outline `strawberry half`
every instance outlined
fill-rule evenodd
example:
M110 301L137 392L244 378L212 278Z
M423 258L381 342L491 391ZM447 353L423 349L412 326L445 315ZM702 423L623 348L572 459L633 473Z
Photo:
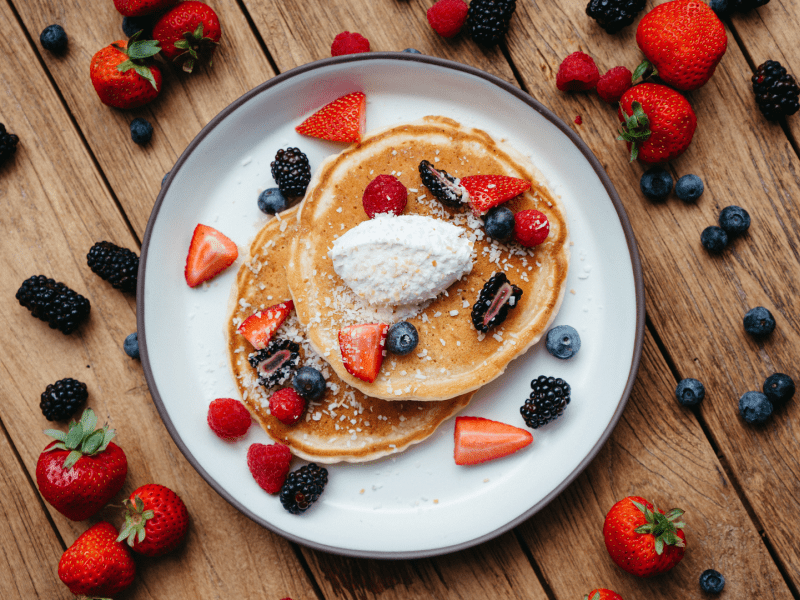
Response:
M309 117L295 129L299 134L336 142L359 143L365 128L366 106L366 98L364 92L355 92L341 97L326 105Z
M185 268L185 276L188 286L193 287L212 278L230 266L238 258L238 249L235 243L216 229L199 223L194 231L190 245Z
M500 422L478 417L461 416L456 418L454 439L455 443L454 457L456 465L472 465L507 456L532 443L534 437L526 430Z
M462 178L460 182L469 194L469 204L475 216L481 216L494 207L517 196L531 187L531 182L521 179L507 176L495 175L474 175Z
M338 337L343 364L348 373L362 380L370 383L375 380L383 362L384 352L384 342L390 325L379 323L372 323L347 326L338 332Z
M273 334L284 322L294 307L293 301L289 300L284 302L274 305L259 311L249 317L238 327L237 332L244 336L256 350L264 349L268 344Z

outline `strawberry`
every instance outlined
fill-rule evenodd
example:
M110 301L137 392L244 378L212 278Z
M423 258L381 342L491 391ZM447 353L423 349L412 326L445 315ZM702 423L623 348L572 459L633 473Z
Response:
M583 600L623 600L621 596L614 591L603 588L599 588L592 591L587 595L585 595Z
M286 478L290 468L291 456L288 446L277 444L265 445L256 442L247 449L247 462L249 470L260 487L272 495L279 492Z
M381 213L388 213L396 216L403 212L407 204L408 190L395 176L386 174L376 176L366 187L362 197L362 206L370 219Z
M86 519L98 512L123 486L127 473L127 460L123 451L111 441L116 432L106 426L96 430L97 418L92 409L87 408L79 421L70 423L68 433L58 430L45 430L45 434L55 438L40 454L36 468L36 478L40 493L53 507L71 520L78 521Z
M127 545L140 554L152 557L160 556L176 548L181 542L187 533L189 521L189 513L184 503L176 493L163 485L155 484L147 484L135 489L124 503L126 509L125 522L116 540L120 542L127 540Z
M664 85L649 83L643 83L633 87L623 94L618 111L618 116L621 123L618 140L627 141L631 162L637 158L642 162L651 164L666 162L677 157L687 149L692 140L696 127L696 116L688 102L681 94Z
M484 215L491 208L517 196L531 187L531 182L517 178L499 175L474 175L465 177L460 180L461 185L466 189L469 195L469 205L476 216Z
M185 269L185 276L188 286L193 287L214 277L229 267L238 257L238 249L235 243L216 229L199 223L194 230L187 257Z
M606 547L613 561L625 571L641 577L648 577L668 571L682 559L685 551L685 536L683 530L685 523L676 520L685 512L680 509L672 509L666 514L660 510L655 510L651 503L638 496L629 496L616 503L606 515L603 528L603 534Z
M264 349L268 344L274 332L283 324L294 307L293 300L289 300L258 311L243 321L236 331L244 336L256 350Z
M306 406L306 401L294 389L289 387L280 389L273 393L269 399L269 408L271 414L285 425L292 425L298 422L304 411Z
M723 23L707 3L696 0L672 0L654 8L642 18L637 28L636 41L647 60L634 71L634 80L652 65L658 75L664 82L681 91L697 90L710 79L727 48L727 38Z
M127 548L116 539L118 534L116 528L108 522L99 522L86 531L63 553L58 566L58 576L72 593L82 598L89 597L112 597L128 587L133 581L135 574L135 564Z
M454 457L456 465L472 465L507 456L532 443L533 437L529 431L507 424L479 417L462 416L456 418L454 438L455 444Z
M210 403L207 418L208 425L217 436L227 441L236 441L245 435L251 426L251 415L245 406L237 400L232 398L217 398Z
M373 382L376 378L383 361L385 340L389 325L381 323L351 325L338 331L338 338L343 364L348 373L366 382Z
M154 100L160 92L162 81L161 70L149 58L156 55L161 49L155 41L137 40L142 32L138 32L128 40L119 40L100 50L93 55L90 66L90 75L92 83L99 97L104 104L117 108L126 109L137 108Z
M334 100L317 111L295 128L298 133L308 136L336 142L359 143L365 129L366 107L366 95L362 92L354 92Z
M153 27L153 38L160 43L162 56L166 59L181 66L185 72L191 73L196 64L213 64L213 54L221 38L221 29L218 16L210 6L197 0L190 0L181 2L160 18Z
M114 4L119 13L128 17L151 15L167 9L176 4L179 0L114 0Z

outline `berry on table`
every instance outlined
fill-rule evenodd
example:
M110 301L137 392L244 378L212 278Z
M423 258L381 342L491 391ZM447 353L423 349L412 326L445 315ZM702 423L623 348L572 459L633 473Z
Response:
M284 508L292 514L299 514L307 511L323 492L328 480L328 470L313 463L309 464L289 473L280 490L280 501Z
M533 247L542 244L549 234L550 228L549 222L546 215L534 209L528 209L517 212L514 216L515 221L514 230L514 237L517 242L526 247Z
M303 196L311 179L310 165L307 156L296 147L290 147L285 150L281 149L277 151L275 158L271 165L271 172L283 196Z
M306 400L313 401L322 397L326 388L325 378L319 370L313 367L307 366L302 366L296 373L292 381L292 386L297 393Z
M542 375L531 382L532 392L521 408L520 412L527 426L536 429L549 423L561 416L571 399L570 395L571 389L568 383L562 379Z
M279 492L285 481L290 468L291 453L287 445L277 444L266 445L254 442L247 450L247 461L248 467L257 484L268 493L275 494Z
M622 66L618 66L611 69L601 76L598 81L596 87L598 96L607 103L616 105L619 101L624 93L632 86L632 72L626 67Z
M8 133L4 124L0 122L0 167L15 154L19 140L19 138L16 134Z
M359 53L370 52L370 44L369 40L360 34L355 32L344 31L336 36L333 41L331 47L331 56L336 56Z
M682 406L687 407L697 406L704 399L705 391L704 385L698 380L693 378L685 378L678 383L675 390L675 394L678 401Z
M508 32L511 19L516 7L516 0L471 0L466 21L467 30L474 42L487 47L492 47L503 40Z
M126 109L137 108L151 102L159 95L162 85L162 75L160 67L151 59L162 50L156 41L139 39L141 34L138 33L128 40L119 40L97 51L92 57L90 65L90 79L102 103L115 108Z
M759 306L751 309L744 315L743 322L745 331L750 334L757 337L761 337L769 335L775 329L776 323L774 318L770 311L764 307Z
M701 243L709 252L717 254L722 252L728 246L728 235L723 229L717 226L710 226L705 228L701 234Z
M459 33L467 17L469 6L462 0L437 0L427 11L426 15L429 23L436 33L445 38L449 38L453 37Z
M137 487L123 503L125 507L125 522L117 538L119 542L126 540L129 547L140 554L152 557L162 556L178 547L185 537L189 524L189 514L186 505L174 491L160 484L151 483Z
M138 340L138 332L133 332L126 337L123 344L123 349L128 356L135 359L140 359L140 354Z
M142 31L141 37L144 39L151 39L152 35L152 30L156 20L155 15L145 15L136 17L128 16L123 17L122 25L122 29L126 36L130 38L140 31Z
M111 284L113 288L132 293L136 291L138 277L139 257L132 251L107 241L102 241L94 244L87 254L87 264L93 272Z
M417 347L419 340L417 329L413 324L407 321L401 321L394 324L389 328L385 344L387 351L393 354L402 356L410 353Z
M51 421L65 421L72 417L86 401L88 397L87 384L72 378L64 378L52 384L48 384L40 399L40 407L45 418Z
M722 209L719 216L719 223L721 228L730 236L735 236L740 235L748 230L751 221L749 213L743 208L736 206L729 206Z
M445 171L441 169L436 169L428 160L422 160L419 165L418 169L422 183L442 204L451 208L460 208L464 202L468 199L468 194L460 183L460 179L450 175Z
M694 202L701 196L704 190L704 184L702 180L699 176L692 174L688 174L679 178L675 186L675 193L678 198L685 202Z
M186 0L179 3L159 18L153 27L152 37L161 45L161 57L180 66L184 72L191 73L197 64L205 64L212 66L214 53L220 41L222 33L218 15L207 3L196 0Z
M57 24L53 24L46 27L40 34L40 42L43 48L55 54L61 54L66 50L68 42L68 38L66 33L62 26Z
M497 206L489 210L484 219L484 228L486 235L500 242L507 242L513 235L516 222L513 211L503 206Z
M60 282L55 281L42 275L37 275L25 280L16 293L16 298L22 306L30 310L33 316L48 323L51 329L57 329L63 333L68 334L75 330L89 315L91 306L89 300Z
M711 569L707 569L700 575L699 582L701 590L706 593L717 594L723 591L725 583L725 579L718 571Z
M762 424L766 422L773 412L773 405L766 395L760 392L752 391L748 391L741 396L739 402L739 414L743 417L745 421L751 424Z
M800 108L798 101L800 90L793 76L787 73L786 69L778 62L773 60L767 60L759 66L751 79L757 105L766 119L774 122L782 117L795 114Z
M661 167L653 167L644 172L640 179L640 188L642 192L648 199L656 201L662 201L666 199L671 191L673 186L673 180L671 174Z
M421 54L423 53L414 48L407 48L402 51L403 52L413 54Z
M147 120L137 116L130 124L130 132L132 141L139 145L146 145L151 140L154 130L152 124Z
M286 425L292 425L298 422L306 408L306 401L293 387L279 389L270 396L269 401L269 407L271 415L278 419L282 423Z
M768 0L730 0L731 9L737 11L742 12L746 12L765 5L770 1Z
M299 344L286 339L276 339L263 348L249 355L248 362L257 372L259 384L267 388L282 384L289 380L299 365Z
M586 91L595 88L600 78L598 69L592 57L582 52L578 51L567 56L561 63L557 72L556 81L557 88L562 91Z
M362 198L363 207L370 220L379 214L385 214L400 215L406 207L408 194L408 190L394 175L382 174L376 177L366 186Z
M239 439L247 433L251 424L251 415L245 406L237 400L232 398L217 398L210 403L207 415L207 424L218 437L227 441L234 441Z
M273 215L286 209L287 205L287 200L281 193L279 188L269 188L262 191L259 196L257 202L259 209L266 214Z
M549 330L546 336L546 347L549 353L559 359L567 359L571 358L580 350L581 344L581 340L577 330L568 325L560 325Z
M716 15L721 19L728 15L729 7L729 0L710 0L709 5Z
M520 288L510 283L505 273L501 271L493 274L482 288L478 298L472 308L471 319L474 326L478 331L485 333L491 328L496 326L505 321L509 310L516 307L523 292Z
M635 18L645 7L645 0L590 0L586 8L586 14L595 20L607 33L612 34L616 33L625 27L633 23Z
M160 186L163 187L166 182L168 178L171 173L171 171L167 171L162 178Z
M781 404L792 398L795 392L795 384L791 377L782 373L774 373L765 380L762 387L763 392L772 402Z

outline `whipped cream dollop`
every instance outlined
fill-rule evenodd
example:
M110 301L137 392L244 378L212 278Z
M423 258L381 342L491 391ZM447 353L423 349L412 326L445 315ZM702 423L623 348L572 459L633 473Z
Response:
M332 248L329 252L335 271L356 294L370 303L394 306L419 303L435 298L454 282L470 272L473 265L473 245L462 228L442 220L420 215L405 215L395 216L380 214L374 218L359 224L334 241Z

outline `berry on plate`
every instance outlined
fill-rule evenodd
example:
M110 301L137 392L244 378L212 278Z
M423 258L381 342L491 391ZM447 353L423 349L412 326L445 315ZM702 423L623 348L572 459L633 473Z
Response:
M185 277L187 284L191 287L195 287L201 283L211 279L226 269L238 258L238 249L235 243L216 229L199 223L194 230L187 257L185 269Z
M697 406L704 399L705 391L704 385L698 380L693 378L685 378L680 381L676 387L675 394L678 401L682 406L688 407Z
M318 369L308 366L302 366L296 373L292 381L292 386L297 393L303 398L310 401L318 400L325 393L326 383L324 376Z
M370 51L370 44L369 40L360 34L355 32L344 31L335 36L331 46L331 56L337 56L349 54L362 53Z
M560 417L571 400L571 386L562 379L542 375L531 381L532 392L520 408L520 413L527 426L535 429L553 421Z
M366 95L362 92L352 92L329 103L314 113L295 128L298 133L308 136L336 142L359 143L365 130L366 106Z
M277 150L274 161L270 163L271 173L283 196L303 196L311 179L310 166L307 155L295 147Z
M401 321L394 324L389 328L386 340L386 349L393 354L403 356L412 352L416 347L419 340L419 336L416 327L411 323L407 321Z
M152 483L138 487L124 502L126 510L124 524L117 538L118 543L124 541L137 553L152 557L160 556L177 548L187 533L189 521L189 513L183 501L174 491L162 485Z
M622 66L618 66L611 69L601 76L598 81L596 87L598 96L607 103L616 105L622 96L632 85L632 72L626 67Z
M581 344L581 340L577 330L568 325L560 325L549 330L546 336L546 348L550 354L560 359L567 359L571 358L580 350Z
M442 204L451 208L460 208L463 201L466 200L467 192L460 183L460 179L453 176L441 169L436 169L428 160L422 160L419 165L418 169L422 183L426 186L433 196L437 198Z
M756 337L762 337L770 334L775 328L776 322L770 311L764 307L759 306L751 309L744 315L743 322L744 328L747 333Z
M165 59L181 66L184 72L191 73L196 64L207 64L212 67L213 54L221 38L221 29L218 16L212 8L203 2L196 0L187 0L181 2L158 19L153 28L152 37L161 44L161 54Z
M348 373L364 381L371 383L376 379L384 358L384 349L385 339L389 328L389 324L377 323L349 325L338 332L338 338L343 364Z
M473 325L479 332L486 333L491 328L505 321L509 310L516 307L523 293L521 289L511 283L502 270L493 274L482 288L471 312L471 318Z
M249 364L255 369L258 376L258 383L268 388L285 383L294 373L297 369L300 361L299 352L300 348L298 344L288 339L275 339L268 344L266 348L261 349L249 355L248 360Z
M90 75L91 81L101 101L108 106L123 109L130 109L142 106L154 100L161 90L162 76L160 69L151 59L161 50L157 42L149 40L139 40L139 33L127 40L119 40L98 51L93 55L90 66Z
M498 175L472 175L461 179L460 184L469 193L469 204L475 216L480 216L486 213L492 208L517 196L531 188L531 182L520 178Z
M287 201L278 187L274 187L263 190L259 195L257 202L259 209L266 214L273 215L286 209L287 205Z
M270 494L275 494L279 492L290 469L291 455L288 445L276 444L267 445L256 443L247 448L247 465L252 475L259 486Z
M507 456L533 443L533 436L526 430L504 423L480 417L460 416L455 419L454 442L454 460L457 465L472 465Z
M279 496L281 503L286 510L293 514L299 514L307 511L323 492L328 480L328 470L314 463L310 463L288 474L285 481L281 487Z
M436 33L445 38L449 38L453 37L459 33L466 20L469 7L463 0L438 0L428 9L426 14L429 23Z
M549 234L550 228L549 221L545 215L539 211L534 209L521 210L515 214L514 238L517 242L526 247L533 247L542 244L546 239Z
M396 216L402 213L407 204L408 190L395 176L386 174L381 174L374 178L365 188L362 198L362 205L369 218L374 218L377 214L388 213Z
M222 439L229 441L234 441L244 436L247 432L251 424L251 415L245 406L237 400L232 398L217 398L210 403L207 415L207 421L209 426L216 435Z
M284 323L291 312L294 308L294 304L292 300L288 300L278 304L262 309L252 315L243 321L237 329L237 333L243 335L254 348L258 350L265 348L268 344L276 330Z
M306 400L292 388L283 388L276 391L269 397L269 413L285 425L292 425L298 422L305 410Z
M762 388L763 393L774 403L782 404L792 398L795 392L795 384L791 377L782 373L774 373L767 378L764 382Z
M561 63L557 72L556 81L557 88L561 91L585 91L590 90L596 87L600 77L598 69L592 57L585 53L578 51L567 56Z
M673 180L671 174L661 167L652 167L644 172L640 179L640 188L642 192L648 199L656 201L665 201L673 187Z
M102 521L94 525L78 537L75 541L63 554L58 565L58 576L73 594L82 598L113 597L128 587L132 583L135 576L135 564L127 548L117 540L117 530L110 523Z
M739 413L745 421L751 424L762 424L766 422L773 412L774 407L772 403L764 393L753 391L747 391L739 398Z
M515 224L516 223L513 211L503 206L498 206L489 210L485 216L484 221L484 232L490 237L500 242L507 242L513 236Z

